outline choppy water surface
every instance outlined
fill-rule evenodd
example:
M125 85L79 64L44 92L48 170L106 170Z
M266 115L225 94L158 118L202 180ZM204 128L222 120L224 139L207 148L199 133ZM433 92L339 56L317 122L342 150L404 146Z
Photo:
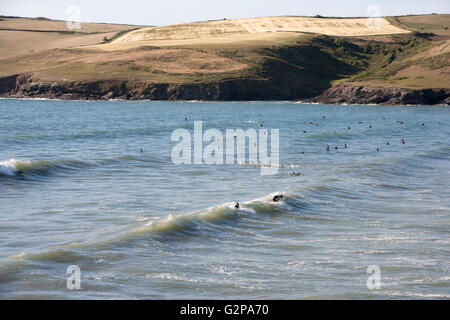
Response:
M0 298L102 298L211 299L277 298L286 299L311 298L450 298L449 251L450 196L450 108L435 106L410 107L305 105L293 103L245 103L131 102L115 101L105 102L0 100ZM260 167L249 165L176 165L171 162L172 131L180 127L193 131L194 120L202 120L204 129L258 129L261 122L266 129L280 128L280 171L274 176L260 176ZM81 291L66 289L66 268L77 264L81 269ZM375 264L381 268L381 290L369 290L366 285L367 267ZM275 204L270 201L274 193L284 193L283 201ZM236 213L232 201L241 201L242 209ZM302 172L302 176L288 176L293 170Z

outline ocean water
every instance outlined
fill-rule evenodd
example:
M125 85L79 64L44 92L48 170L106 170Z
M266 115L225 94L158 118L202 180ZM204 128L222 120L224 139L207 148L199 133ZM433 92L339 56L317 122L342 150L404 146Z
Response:
M352 299L450 298L450 108L441 106L344 106L310 105L286 102L166 102L9 100L4 98L0 103L0 298L9 299L313 299L321 298ZM280 166L277 174L263 176L258 165L243 163L223 165L176 165L171 160L173 130L183 128L192 131L196 120L203 121L203 129L279 129ZM73 265L80 267L80 290L67 288L67 268ZM369 265L379 269L379 289L368 289ZM271 202L273 194L285 195L280 203ZM232 207L235 201L242 203L239 212ZM301 172L302 176L290 176L291 171Z

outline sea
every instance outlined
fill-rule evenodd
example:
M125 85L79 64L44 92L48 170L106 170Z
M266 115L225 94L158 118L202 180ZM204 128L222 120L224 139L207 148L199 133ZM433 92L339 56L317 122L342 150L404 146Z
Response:
M446 106L319 105L290 102L245 102L79 101L0 99L0 299L450 299L450 108ZM245 160L208 162L204 160L180 163L174 160L178 140L174 139L175 132L189 133L193 137L184 141L194 157L194 125L201 122L203 133L210 129L224 134L222 138L204 139L200 150L224 150L227 129L258 133L258 144L267 136L270 153L280 155L272 174L263 174L264 162L250 160L251 139L246 139ZM274 195L282 195L281 201L273 201ZM277 131L278 141L270 140Z

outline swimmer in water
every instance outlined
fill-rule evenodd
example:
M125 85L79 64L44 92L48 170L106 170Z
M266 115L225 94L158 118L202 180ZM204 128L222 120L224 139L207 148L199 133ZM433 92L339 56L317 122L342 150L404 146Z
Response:
M283 197L283 195L275 195L273 198L273 202L279 202Z
M328 144L326 147L326 151L329 152L330 150L330 148Z
M235 207L236 210L239 210L240 206L239 202L236 202Z
M143 153L143 148L140 148L140 153Z

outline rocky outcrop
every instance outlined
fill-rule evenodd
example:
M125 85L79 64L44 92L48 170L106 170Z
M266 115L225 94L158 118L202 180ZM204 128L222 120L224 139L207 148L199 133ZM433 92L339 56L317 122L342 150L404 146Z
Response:
M357 85L349 83L345 83L334 86L326 90L320 95L307 101L326 104L375 104L398 105L434 105L439 104L450 105L450 89L414 89L395 87L381 87L361 85Z
M17 86L17 75L14 75L12 76L0 78L0 95L4 95L9 93L14 90Z
M276 80L256 79L233 79L216 82L192 83L155 83L144 81L103 80L95 81L56 81L52 82L35 79L30 75L13 76L4 87L0 95L4 97L15 97L69 99L96 100L113 99L142 100L146 99L153 100L221 100L225 101L242 100L294 100L300 97L309 97L302 91L307 91L299 84L281 85Z
M380 87L360 85L345 83L334 86L314 97L310 95L317 95L321 91L306 89L302 83L296 83L295 81L280 83L280 79L272 78L258 80L254 79L232 79L218 82L208 83L154 83L143 81L104 80L98 81L56 81L52 82L35 79L30 74L24 74L4 78L0 78L0 96L20 98L38 98L88 100L124 99L129 100L199 100L243 101L254 100L301 100L307 102L330 104L375 104L398 105L421 105L450 104L450 89L412 89L393 87Z

